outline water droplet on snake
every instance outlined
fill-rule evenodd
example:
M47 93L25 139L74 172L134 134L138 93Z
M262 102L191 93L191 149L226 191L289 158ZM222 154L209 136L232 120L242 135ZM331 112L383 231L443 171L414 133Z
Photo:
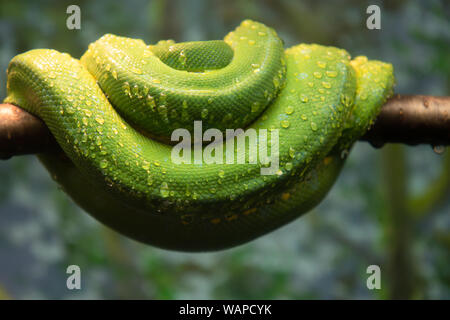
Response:
M170 191L167 183L165 182L163 182L160 187L160 193L163 198L167 198L170 194Z
M287 128L291 125L290 124L288 120L285 120L281 121L281 125L283 128Z
M108 165L108 161L106 159L102 159L100 162L100 168L105 169Z
M251 107L251 112L258 112L260 107L260 103L258 102L254 102Z
M323 81L322 84L323 87L328 89L332 87L330 86L332 86L330 82Z
M326 62L321 61L317 61L316 64L321 68L325 68L326 66Z
M95 118L96 122L97 122L102 125L103 123L104 125L104 119L102 117L98 116Z
M293 113L294 111L294 107L290 105L285 108L285 113L289 115Z
M337 77L338 73L337 71L333 71L329 70L330 71L326 71L326 74L327 76L332 78Z
M300 96L300 100L304 103L308 102L309 98L308 100L308 96L302 93Z
M292 158L294 158L295 154L295 149L291 147L289 149L289 156Z

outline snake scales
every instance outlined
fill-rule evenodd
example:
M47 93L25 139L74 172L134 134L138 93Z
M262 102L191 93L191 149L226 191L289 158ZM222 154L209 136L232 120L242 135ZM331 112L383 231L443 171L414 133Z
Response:
M246 20L222 41L176 43L166 40L149 46L141 40L106 35L90 45L79 61L64 53L46 49L32 50L14 57L9 65L6 102L17 105L41 118L46 124L63 150L62 154L40 154L40 159L54 178L77 203L101 222L134 239L163 248L188 251L218 250L241 244L288 223L320 202L333 184L345 160L345 154L371 124L385 101L392 94L394 79L392 65L359 57L352 60L346 50L312 44L300 44L285 50L275 31L260 23ZM206 163L174 163L171 158L172 145L167 142L176 128L185 128L192 133L194 120L201 120L204 129L216 128L223 131L228 128L266 129L279 135L279 170L270 175L261 175L261 162L228 164ZM213 142L236 153L236 145L229 147L225 140ZM246 160L253 156L249 150L245 150Z

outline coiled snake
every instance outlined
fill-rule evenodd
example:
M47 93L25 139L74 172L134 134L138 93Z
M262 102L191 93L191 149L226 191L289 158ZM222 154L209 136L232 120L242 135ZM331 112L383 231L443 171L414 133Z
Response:
M359 57L352 60L346 50L312 44L300 44L285 50L275 31L260 23L246 20L222 41L176 43L167 40L148 46L141 40L106 35L90 45L80 60L54 50L41 49L28 51L13 58L9 65L6 102L17 105L41 118L47 125L65 154L40 154L40 158L53 177L77 203L101 222L134 239L163 248L188 251L218 250L244 243L291 221L319 203L333 184L345 160L346 153L371 124L385 101L392 94L394 79L392 65ZM260 130L268 129L268 146L257 136L257 145L269 154L278 151L279 167L274 174L261 174L261 169L269 165L263 161L250 161L255 155L251 148L239 151L236 144L227 145L228 139L213 141L224 152L214 156L226 158L226 149L234 154L242 153L245 161L214 163L203 161L176 163L171 156L173 146L169 143L171 135L178 127L193 131L195 121L202 121L203 129L221 130L241 128ZM276 150L272 144L275 131L280 139Z

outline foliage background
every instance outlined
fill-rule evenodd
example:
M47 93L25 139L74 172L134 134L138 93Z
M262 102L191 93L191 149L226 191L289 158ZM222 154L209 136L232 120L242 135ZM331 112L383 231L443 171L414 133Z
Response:
M96 298L206 299L210 298L239 299L357 298L368 299L393 298L450 298L450 151L436 155L430 146L407 147L394 144L377 150L365 143L357 143L337 183L322 204L305 216L275 232L240 247L216 253L192 254L165 251L136 243L104 227L78 208L58 189L34 156L26 156L0 162L0 298L27 298L77 299ZM354 57L359 54L393 63L397 80L396 93L450 95L450 3L443 0L417 1L305 1L182 0L74 1L8 1L0 0L0 69L5 70L10 59L16 54L39 47L56 49L79 57L90 43L105 33L141 38L148 43L171 37L177 41L219 39L246 18L255 19L275 28L288 46L302 42L312 42L346 48ZM66 287L66 267L72 264L80 265L82 272L82 291L69 291ZM380 265L382 272L382 291L366 289L366 267L372 264ZM365 26L368 4L378 4L382 9L382 30L368 30ZM66 6L75 3L81 7L81 31L71 31L66 28ZM0 99L5 96L5 74L0 72Z

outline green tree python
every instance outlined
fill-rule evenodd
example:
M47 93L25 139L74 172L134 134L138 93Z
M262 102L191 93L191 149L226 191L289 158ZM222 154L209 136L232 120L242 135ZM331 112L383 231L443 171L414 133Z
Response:
M9 64L6 102L20 106L44 121L62 149L62 154L40 154L39 157L53 178L72 199L94 217L108 226L133 239L162 248L186 251L206 251L224 249L247 242L287 223L311 209L321 201L336 180L351 146L371 125L383 104L393 91L394 79L392 65L360 56L352 60L346 50L313 44L300 44L286 49L274 30L260 23L246 20L221 41L185 42L161 41L154 45L147 45L141 40L107 34L91 44L79 61L67 54L47 49L32 50L14 57ZM267 131L267 142L258 136L257 145L268 153L278 151L279 166L275 174L261 174L261 169L269 165L267 161L248 161L255 156L251 148L237 151L237 144L226 144L231 139L238 139L239 135L213 141L214 146L219 146L233 154L242 153L246 161L232 163L174 162L171 156L172 147L171 134L180 127L192 132L194 121L202 121L203 130L250 129ZM278 132L279 144L275 151L272 136ZM207 149L209 144L202 144L199 151Z

